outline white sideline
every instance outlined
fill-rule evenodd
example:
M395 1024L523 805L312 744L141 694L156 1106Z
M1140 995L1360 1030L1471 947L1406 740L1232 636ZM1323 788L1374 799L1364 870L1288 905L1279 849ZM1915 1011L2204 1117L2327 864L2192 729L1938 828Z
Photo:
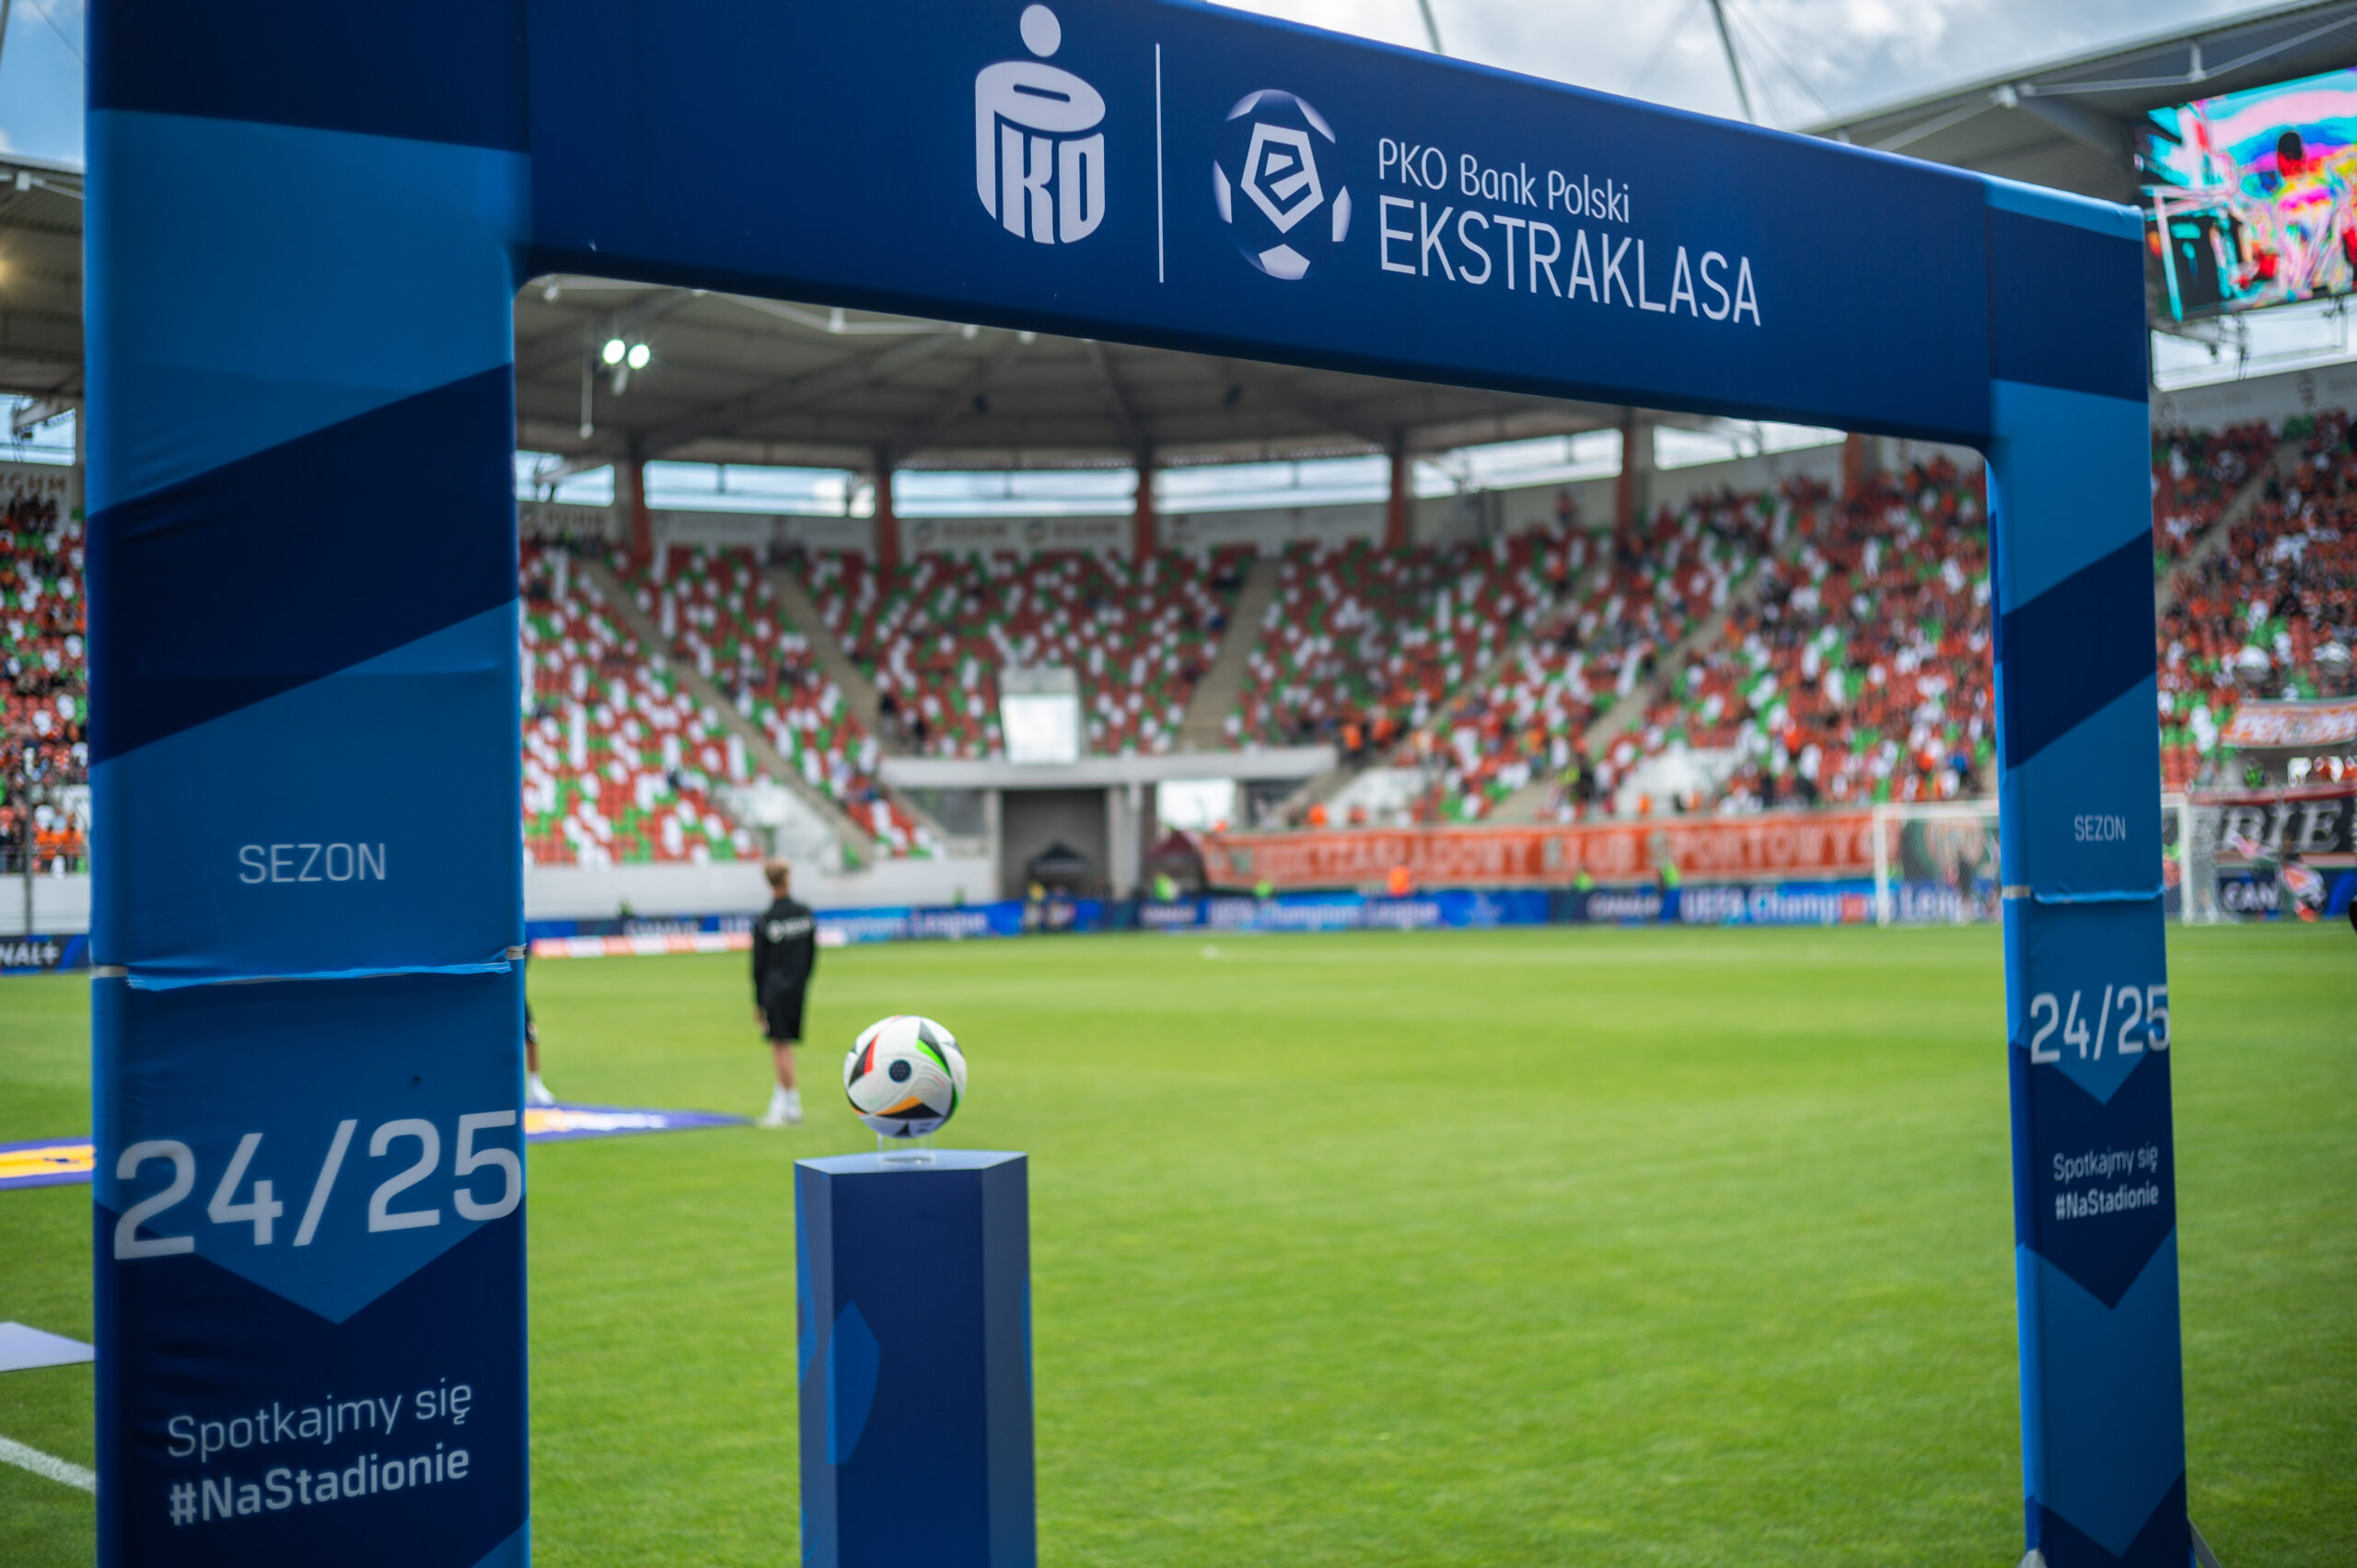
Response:
M97 1478L94 1471L0 1435L0 1459L59 1482L92 1493L97 1491Z

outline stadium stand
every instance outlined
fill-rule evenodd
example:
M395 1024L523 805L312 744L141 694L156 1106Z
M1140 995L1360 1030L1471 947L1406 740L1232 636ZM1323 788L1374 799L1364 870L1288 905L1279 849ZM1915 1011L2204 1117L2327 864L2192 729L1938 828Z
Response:
M2163 577L2188 558L2244 485L2262 470L2281 442L2280 433L2266 422L2247 422L2220 432L2177 431L2155 435L2154 446L2154 523L2156 578Z
M11 865L20 865L29 826L33 849L41 865L77 862L87 851L75 819L46 801L26 807L28 785L52 793L87 782L87 674L84 642L84 534L79 517L61 517L55 499L26 496L12 499L0 516L0 778L9 796L0 807L0 846Z
M1769 561L1759 602L1729 619L1720 674L1690 668L1679 681L1680 714L1690 742L1732 744L1744 760L1721 792L1723 808L1755 809L1793 798L1807 804L1950 798L1993 784L1985 771L1993 754L1992 650L1985 493L1980 474L1967 479L1943 459L1894 476L1870 476L1862 492L1835 505L1820 494L1798 513L1793 540Z
M996 674L1001 667L1067 667L1081 679L1086 747L1097 754L1167 751L1175 742L1195 684L1210 668L1233 600L1237 552L1228 552L1207 560L1167 552L1144 562L1066 552L1031 555L929 555L885 571L857 555L823 552L799 565L829 629L878 685L886 739L921 754L979 758L1001 750Z
M1722 494L1700 499L1674 514L1666 509L1633 531L1607 540L1574 535L1560 541L1561 583L1569 593L1492 676L1450 701L1438 721L1418 729L1410 747L1432 781L1413 810L1420 819L1478 820L1538 777L1558 780L1563 797L1553 804L1560 814L1596 804L1640 753L1641 741L1627 741L1599 767L1586 761L1597 722L1654 679L1659 661L1743 591L1792 504L1773 496Z
M2329 411L2287 427L2285 437L2301 442L2296 463L2282 477L2269 477L2264 494L2216 549L2203 552L2176 575L2158 630L2165 783L2174 789L2202 782L2220 748L2219 736L2241 698L2340 696L2351 692L2351 646L2357 642L2357 444L2346 412Z
M1644 535L1615 540L1608 569L1491 682L1451 703L1424 758L1434 783L1418 815L1467 820L1485 814L1537 776L1553 780L1548 813L1567 819L1608 801L1624 780L1676 748L1722 758L1716 786L1678 798L1634 801L1638 808L1744 810L1782 804L1951 797L1971 788L1991 752L1986 526L1979 485L1943 459L1896 476L1871 476L1858 496L1837 503L1820 487L1794 482L1779 494L1721 494L1657 517ZM1598 720L1608 707L1641 703L1627 729Z
M1452 692L1489 669L1514 646L1530 618L1566 592L1593 548L1590 536L1559 528L1473 544L1388 553L1358 540L1335 550L1296 545L1286 552L1227 732L1234 742L1269 746L1332 741L1348 760L1387 748L1411 727L1426 725Z
M523 799L528 855L536 863L597 865L633 861L713 861L751 857L759 851L753 835L731 822L713 798L723 782L747 776L741 748L730 746L714 715L700 714L656 659L647 658L617 627L594 580L573 569L567 553L527 544L521 563L523 660L528 681L523 725Z
M1876 479L1853 501L1795 483L1779 494L1710 495L1617 539L1560 526L1488 541L1409 551L1293 547L1270 565L1275 591L1243 652L1241 691L1223 726L1230 745L1334 741L1349 759L1421 765L1427 784L1412 809L1420 819L1485 819L1525 790L1559 818L1606 807L1623 780L1677 748L1734 759L1706 792L1652 808L1743 810L1777 804L1940 798L1986 786L1990 749L1988 572L1980 482L1937 462ZM719 795L760 769L682 687L664 655L713 681L810 787L837 803L886 856L939 854L932 830L876 782L887 748L976 758L997 749L996 672L1003 665L1069 665L1082 675L1091 751L1167 751L1237 599L1245 552L1132 561L1075 554L923 557L883 574L859 555L819 554L793 562L828 629L880 689L880 734L863 723L786 618L767 574L749 552L673 548L656 572L616 555L612 565L669 645L657 655L620 628L588 574L561 569L562 550L528 544L523 556L527 834L536 861L717 860L753 854L758 840L729 818ZM2357 452L2348 414L2334 411L2278 429L2258 423L2154 437L2153 492L2165 786L2205 783L2234 707L2243 698L2347 694L2357 627ZM82 524L45 499L18 499L0 517L0 729L9 796L0 804L0 854L23 846L26 786L87 783ZM31 827L42 863L87 852L70 818L52 809Z
M664 552L659 566L640 571L617 552L613 568L669 643L670 652L718 685L739 713L753 721L807 784L835 800L887 856L930 856L939 850L930 832L885 792L875 776L882 756L879 741L861 722L837 685L818 668L808 640L788 625L772 586L750 552L741 550L673 549Z

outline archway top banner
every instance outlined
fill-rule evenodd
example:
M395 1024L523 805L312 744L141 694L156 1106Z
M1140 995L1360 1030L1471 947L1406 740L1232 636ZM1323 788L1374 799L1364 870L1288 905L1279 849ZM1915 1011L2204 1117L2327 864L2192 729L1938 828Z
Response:
M529 234L517 236L518 273L568 270L1007 324L1409 377L1988 444L1997 380L2143 401L2147 384L2139 228L2129 210L1174 0L1057 0L1052 4L659 6L642 0L379 8L114 3L95 29L92 106L300 125L529 154Z

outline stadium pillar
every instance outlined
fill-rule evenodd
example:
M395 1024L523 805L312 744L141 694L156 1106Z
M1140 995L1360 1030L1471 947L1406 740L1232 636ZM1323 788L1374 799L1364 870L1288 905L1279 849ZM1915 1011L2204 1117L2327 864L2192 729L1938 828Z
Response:
M1620 426L1622 440L1620 465L1615 490L1615 530L1623 534L1633 528L1650 502L1650 478L1653 470L1652 424L1640 419L1635 409L1624 409Z
M1842 457L1842 494L1846 499L1857 494L1869 469L1869 437L1854 431L1845 435Z
M1408 453L1405 431L1394 432L1389 449L1389 484L1386 514L1385 548L1391 551L1406 550L1411 540L1410 516L1412 494L1412 464Z
M651 511L645 498L644 460L634 453L615 465L619 497L626 507L630 536L630 552L633 560L643 567L653 559Z
M1142 450L1137 459L1137 482L1132 522L1132 555L1141 563L1150 558L1157 548L1157 517L1155 494L1155 478L1158 471L1152 449Z
M873 470L874 507L873 517L876 559L879 568L888 569L900 563L900 540L893 495L893 469L888 453L878 449Z

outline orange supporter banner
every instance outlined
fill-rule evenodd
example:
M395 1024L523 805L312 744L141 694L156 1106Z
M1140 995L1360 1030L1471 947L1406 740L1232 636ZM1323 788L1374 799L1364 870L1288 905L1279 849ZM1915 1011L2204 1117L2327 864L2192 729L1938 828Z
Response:
M2247 702L2239 707L2223 733L2223 743L2239 748L2335 748L2357 739L2357 699L2328 701L2293 702Z
M1685 878L1712 880L1864 875L1873 870L1875 818L1869 810L1519 827L1468 827L1294 831L1211 835L1202 844L1208 879L1216 887L1250 889L1264 881L1276 890L1389 885L1398 867L1419 888L1565 885L1584 870L1598 883L1651 879L1668 859Z

